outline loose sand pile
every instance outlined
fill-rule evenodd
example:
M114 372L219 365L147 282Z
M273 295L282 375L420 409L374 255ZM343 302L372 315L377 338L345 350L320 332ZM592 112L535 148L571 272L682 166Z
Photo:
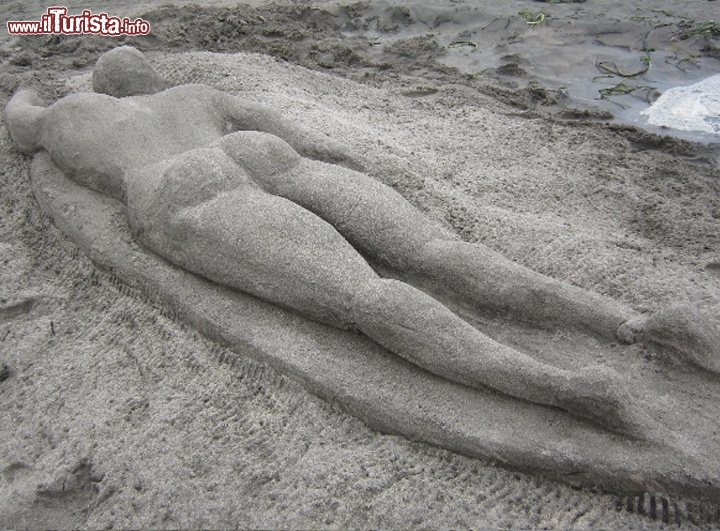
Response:
M29 163L13 148L3 128L2 147L0 362L4 367L0 384L0 472L0 522L11 527L259 527L263 528L414 527L642 527L712 525L718 510L710 503L674 497L621 496L578 490L396 437L378 434L270 369L213 344L90 263L44 216L30 192ZM507 105L433 66L433 46L428 47L388 48L397 66L374 67L350 56L331 70L371 82L372 86L278 64L271 79L238 77L230 60L213 56L155 54L156 67L170 83L202 82L268 103L361 150L406 165L421 177L414 181L378 174L431 216L447 224L469 241L480 241L541 272L621 300L639 310L656 310L671 302L690 301L712 312L720 302L719 176L708 148L590 119L594 114L568 113L579 120L567 122L542 118L530 96L552 94L544 89L485 85L484 92L500 95ZM557 365L575 367L598 361L614 364L629 376L650 374L670 390L684 389L683 401L693 405L683 430L711 433L720 416L716 407L719 384L709 377L700 383L691 373L662 359L657 351L639 346L606 360L580 348L574 356L501 330L497 333ZM8 52L2 81L6 96L22 80L35 84L49 100L88 86L87 73L67 70L75 59L80 68L107 46L102 39L62 40ZM269 53L288 39L264 35ZM666 394L666 415L673 417L673 395ZM43 57L41 50L54 50L57 56ZM338 36L320 28L325 39ZM583 9L605 9L597 3Z

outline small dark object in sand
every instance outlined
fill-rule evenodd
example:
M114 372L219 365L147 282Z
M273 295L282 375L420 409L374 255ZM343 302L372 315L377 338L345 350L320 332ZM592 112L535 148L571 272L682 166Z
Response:
M500 75L511 76L523 76L528 73L523 69L516 63L509 63L496 68L496 73Z
M24 52L14 56L9 60L10 64L22 67L31 66L33 62L32 55L28 53Z
M0 368L0 382L2 382L6 380L10 377L11 373L9 368L7 364L3 363L1 367Z

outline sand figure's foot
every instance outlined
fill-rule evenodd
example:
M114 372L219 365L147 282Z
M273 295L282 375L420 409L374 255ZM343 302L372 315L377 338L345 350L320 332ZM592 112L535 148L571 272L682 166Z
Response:
M638 439L648 439L652 423L647 415L634 406L633 399L626 390L624 378L612 368L605 366L591 366L576 371L569 377L569 385L566 398L558 405L572 414L589 420L611 431Z
M670 354L680 361L691 364L706 370L720 375L720 326L692 304L677 304L649 316L643 316L624 323L618 331L618 337L622 340L626 337L632 336L634 340L658 344L670 350Z
M643 330L648 319L648 315L640 315L640 316L627 320L619 326L616 332L616 336L619 341L625 344L632 344L636 343Z

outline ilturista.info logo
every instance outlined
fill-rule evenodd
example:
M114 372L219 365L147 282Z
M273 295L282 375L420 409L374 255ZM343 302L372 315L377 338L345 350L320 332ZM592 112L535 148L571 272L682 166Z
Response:
M47 12L41 16L40 21L7 21L8 32L12 35L33 35L56 34L74 35L83 34L96 34L109 36L130 35L147 35L150 31L150 23L140 18L132 20L126 17L122 18L108 15L107 13L94 14L89 10L85 10L81 13L76 15L68 15L67 7L56 6L47 8Z

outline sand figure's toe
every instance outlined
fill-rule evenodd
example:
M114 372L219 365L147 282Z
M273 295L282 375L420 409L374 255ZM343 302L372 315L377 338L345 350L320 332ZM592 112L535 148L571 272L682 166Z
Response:
M678 304L663 310L649 317L639 335L639 340L656 343L669 348L678 359L720 375L720 327L718 323L694 306L689 304Z

